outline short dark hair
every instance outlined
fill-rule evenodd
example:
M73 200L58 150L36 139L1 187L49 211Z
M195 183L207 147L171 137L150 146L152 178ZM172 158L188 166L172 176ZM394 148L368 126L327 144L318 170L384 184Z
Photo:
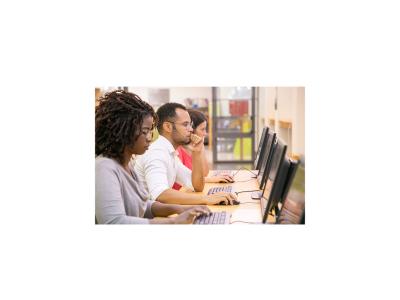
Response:
M158 108L157 112L158 120L157 128L159 133L162 133L162 127L164 122L169 121L173 121L176 116L176 110L177 108L182 109L186 111L187 110L185 106L181 104L170 102L172 103L168 103L164 104Z
M192 109L188 109L188 112L190 116L192 124L193 124L193 129L195 129L202 123L206 121L206 122L208 121L206 116L201 112L197 110Z
M99 99L99 104L95 110L95 155L104 155L104 157L113 158L123 164L123 152L126 146L132 145L140 136L144 118L151 116L154 120L153 127L157 122L157 116L152 107L141 99L138 95L122 90L116 90L106 94Z

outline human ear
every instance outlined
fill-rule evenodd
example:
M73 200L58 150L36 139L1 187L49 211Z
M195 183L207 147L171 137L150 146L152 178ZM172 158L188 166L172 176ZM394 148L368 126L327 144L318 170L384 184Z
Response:
M168 122L164 122L163 125L163 131L166 132L171 133L172 131L172 123Z

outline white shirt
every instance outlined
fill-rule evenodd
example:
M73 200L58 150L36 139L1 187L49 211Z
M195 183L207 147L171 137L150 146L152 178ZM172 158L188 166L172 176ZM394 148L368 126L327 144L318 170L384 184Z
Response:
M138 179L147 190L150 195L150 200L156 200L162 192L173 187L174 181L188 188L193 189L192 181L191 179L192 171L188 168L179 160L178 155L173 146L166 138L160 135L156 141L150 145L149 150L142 155L137 157L134 168L138 177Z

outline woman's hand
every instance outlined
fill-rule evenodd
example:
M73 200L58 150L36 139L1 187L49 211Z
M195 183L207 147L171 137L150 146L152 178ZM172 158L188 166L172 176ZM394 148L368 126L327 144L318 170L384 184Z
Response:
M173 218L173 224L192 224L196 218L197 217L203 215L208 215L212 212L210 210L207 206L201 205L196 205L186 210L181 213L176 217Z

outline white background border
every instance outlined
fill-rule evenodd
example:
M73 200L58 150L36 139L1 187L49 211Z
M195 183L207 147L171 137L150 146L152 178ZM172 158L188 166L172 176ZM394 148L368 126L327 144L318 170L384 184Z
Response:
M399 298L397 284L399 268L398 224L397 158L399 82L398 11L393 1L337 1L325 4L308 1L278 1L274 4L254 1L220 3L215 1L148 1L140 5L133 1L81 2L20 1L0 5L1 51L1 146L2 191L0 263L2 283L0 299L72 299L149 298L198 299L206 297L244 299L267 298L278 299ZM307 207L306 226L230 226L206 228L183 226L94 226L94 86L305 86L307 169L306 173Z

